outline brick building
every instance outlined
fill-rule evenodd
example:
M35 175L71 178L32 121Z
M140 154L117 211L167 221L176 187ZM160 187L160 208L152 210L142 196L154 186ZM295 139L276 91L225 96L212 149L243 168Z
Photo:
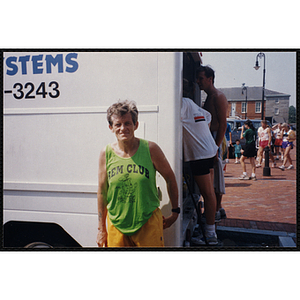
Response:
M235 87L231 88L219 88L219 90L223 92L227 98L229 104L228 106L227 117L239 117L243 119L261 119L261 113L262 105L261 101L262 97L262 87L247 87L247 104L246 101L246 91L242 92L242 87ZM289 115L289 103L290 95L282 93L267 89L265 89L264 115L266 119L269 119L271 123L274 122L287 122ZM202 101L205 101L206 95L203 91L202 96Z

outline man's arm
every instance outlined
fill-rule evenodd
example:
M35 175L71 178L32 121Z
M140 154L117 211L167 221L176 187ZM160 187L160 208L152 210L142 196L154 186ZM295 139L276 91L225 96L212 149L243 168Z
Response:
M173 171L163 152L157 144L153 142L149 142L149 147L152 161L156 170L162 175L166 182L168 194L172 205L172 209L178 208L178 188L174 172ZM169 227L177 220L178 214L173 211L170 217L164 219L163 223L164 225L164 229Z
M272 135L271 130L270 128L267 129L269 136L268 146L270 147L272 139Z
M215 140L218 147L220 146L223 140L227 127L227 122L226 118L227 114L228 104L227 100L224 94L219 94L221 95L216 95L214 98L215 109L217 120L219 126L217 131L217 135Z
M244 139L244 126L243 124L241 132L240 139Z
M97 243L99 247L103 247L107 246L107 238L106 223L107 207L106 209L107 203L107 189L108 185L107 181L106 162L105 152L105 148L101 150L99 159L98 180L97 202L98 204L98 226Z

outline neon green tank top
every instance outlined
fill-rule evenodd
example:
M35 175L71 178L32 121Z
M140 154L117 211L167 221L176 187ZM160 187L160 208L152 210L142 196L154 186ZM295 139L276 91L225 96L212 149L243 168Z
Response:
M107 208L109 217L113 225L122 233L128 235L132 235L140 229L147 221L151 217L152 213L159 205L158 191L156 185L156 171L152 162L150 154L149 145L147 140L139 139L139 147L136 153L131 158L123 158L115 154L110 144L106 148L106 164L108 180Z

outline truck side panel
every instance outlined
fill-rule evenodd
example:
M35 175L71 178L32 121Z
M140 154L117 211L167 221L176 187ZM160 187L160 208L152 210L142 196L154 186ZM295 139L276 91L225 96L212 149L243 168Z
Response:
M60 225L83 246L90 247L96 246L97 214L97 203L96 199L99 150L116 139L109 129L106 118L106 108L118 100L134 100L138 105L140 126L136 133L138 137L157 142L162 148L176 173L177 181L181 183L180 158L180 150L176 150L181 133L179 129L180 117L179 108L180 104L181 78L180 70L182 63L181 53L129 52L80 52L76 53L60 52L11 52L4 55L4 223L13 220L55 222ZM180 221L175 227L165 232L166 246L179 246L180 232ZM165 183L159 176L157 182L163 194L161 206L164 214L168 215L171 209L167 195Z

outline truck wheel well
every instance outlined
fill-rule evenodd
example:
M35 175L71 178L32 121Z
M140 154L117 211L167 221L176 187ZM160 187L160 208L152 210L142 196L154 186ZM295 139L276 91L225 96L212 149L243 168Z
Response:
M82 246L72 237L59 225L55 223L38 222L24 221L9 221L3 225L4 247L31 248L57 248L64 247L77 248Z

